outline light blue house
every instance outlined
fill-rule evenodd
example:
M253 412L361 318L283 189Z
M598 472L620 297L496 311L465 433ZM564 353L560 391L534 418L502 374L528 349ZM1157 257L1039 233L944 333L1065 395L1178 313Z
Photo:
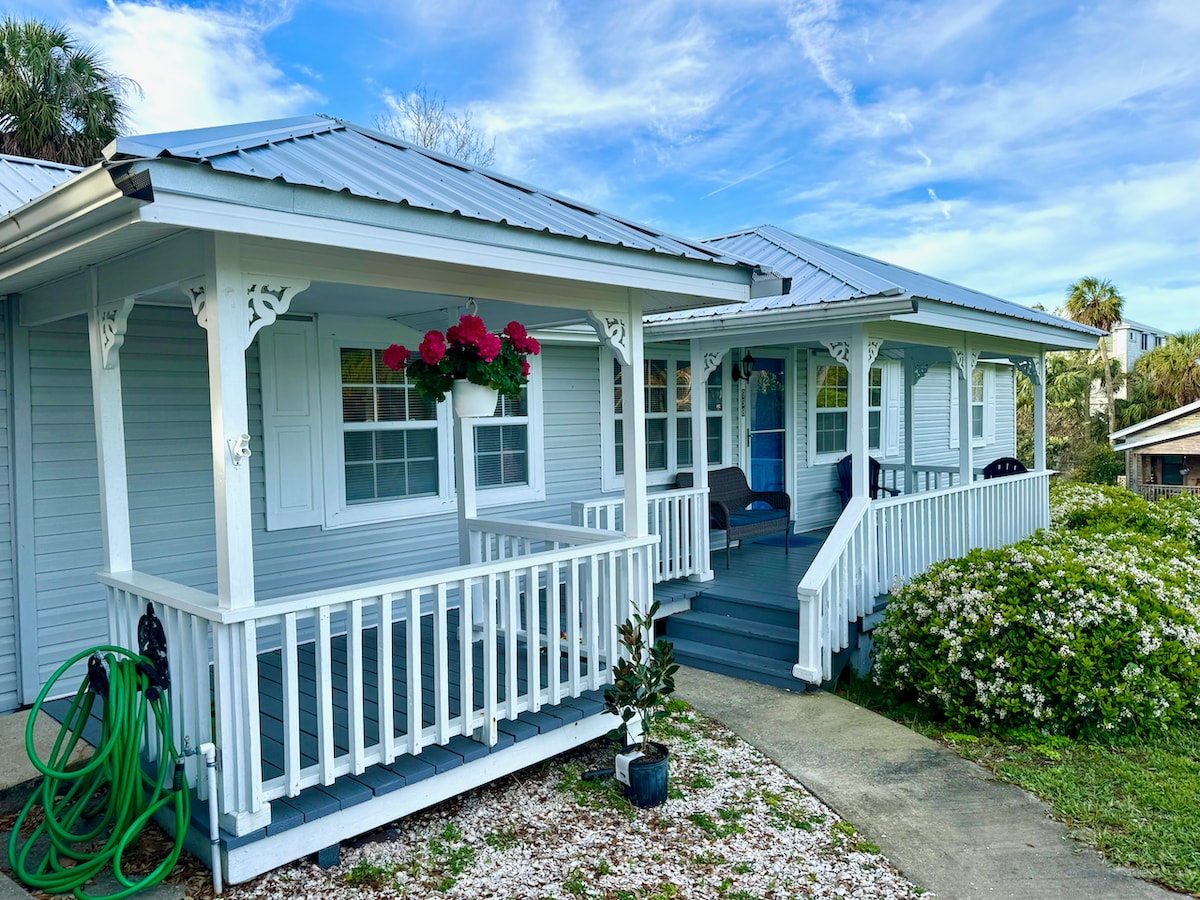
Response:
M796 501L798 529L835 526L804 581L790 585L800 623L788 668L798 684L821 680L829 656L880 589L944 556L1029 533L1046 515L1041 369L1045 350L1095 345L1093 331L768 228L701 243L683 240L337 120L312 117L117 140L101 164L82 171L28 160L0 159L0 282L4 351L0 465L9 502L0 504L0 710L29 703L56 665L80 649L111 640L131 645L137 614L153 602L167 627L178 743L217 742L222 773L215 801L221 814L225 876L235 883L587 741L612 727L598 699L617 648L615 625L669 581L700 587L710 578L707 469L732 464L785 487ZM514 318L545 336L525 397L475 421L425 403L379 370L382 349L447 325L472 306L496 329ZM1012 452L1013 366L1033 375L1039 399L1038 471L993 483L972 478L984 461ZM871 502L864 489L867 455L879 456L901 497ZM833 493L833 462L853 453L856 493L843 511ZM705 402L691 403L691 373L704 373ZM695 487L673 489L678 472L691 471Z

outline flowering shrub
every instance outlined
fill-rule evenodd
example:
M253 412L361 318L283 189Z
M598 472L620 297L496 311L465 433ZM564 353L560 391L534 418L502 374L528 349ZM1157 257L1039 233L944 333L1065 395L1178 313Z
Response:
M954 725L987 727L999 732L1031 727L1050 733L1087 737L1134 733L1200 717L1200 503L1148 504L1123 489L1071 485L1052 491L1054 529L997 551L974 551L967 557L938 564L894 594L884 622L875 632L876 681L936 712Z
M490 333L479 316L463 315L458 324L447 329L445 333L435 330L428 331L418 347L418 357L414 358L411 350L393 343L384 353L384 363L394 370L405 369L418 392L441 403L455 380L466 380L479 385L490 386L506 396L517 398L528 379L530 368L527 357L540 353L540 343L528 334L524 326L517 322L510 322L500 335Z

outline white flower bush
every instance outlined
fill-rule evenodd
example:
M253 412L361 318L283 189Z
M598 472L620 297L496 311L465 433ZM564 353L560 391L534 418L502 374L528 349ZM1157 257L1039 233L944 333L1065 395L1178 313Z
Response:
M1150 504L1124 489L1067 484L1051 490L1053 529L1001 550L981 551L937 565L893 594L884 624L875 630L876 681L930 708L952 724L986 727L1001 733L1030 727L1048 733L1087 737L1138 733L1200 718L1200 504L1189 498Z

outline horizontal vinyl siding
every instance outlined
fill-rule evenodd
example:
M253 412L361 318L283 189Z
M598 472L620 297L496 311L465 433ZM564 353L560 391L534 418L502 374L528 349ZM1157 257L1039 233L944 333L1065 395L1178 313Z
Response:
M39 682L44 682L65 659L85 648L108 641L104 594L94 576L103 564L95 438L86 319L77 317L29 331L32 490L34 519L32 523L38 670ZM67 677L60 685L66 693L74 689L74 679Z
M9 363L6 301L0 300L0 712L7 712L16 707L18 700L17 624L14 582L9 425L10 419Z

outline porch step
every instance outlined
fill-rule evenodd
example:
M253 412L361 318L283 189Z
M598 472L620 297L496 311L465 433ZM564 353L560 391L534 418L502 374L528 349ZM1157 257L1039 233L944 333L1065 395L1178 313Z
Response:
M686 640L772 659L795 661L797 649L797 629L721 614L693 610L673 616L667 621L666 634L671 640Z
M676 661L684 665L740 679L769 685L797 692L804 691L806 683L792 676L792 662L769 658L685 639L674 640L674 649Z
M889 599L889 594L883 594L876 597L872 612L861 618L861 631L865 633L871 631L883 621L888 603Z
M691 609L695 612L707 613L788 629L795 633L799 622L799 605L796 597L781 597L757 592L751 588L741 588L723 585L719 592L702 592L692 600Z

